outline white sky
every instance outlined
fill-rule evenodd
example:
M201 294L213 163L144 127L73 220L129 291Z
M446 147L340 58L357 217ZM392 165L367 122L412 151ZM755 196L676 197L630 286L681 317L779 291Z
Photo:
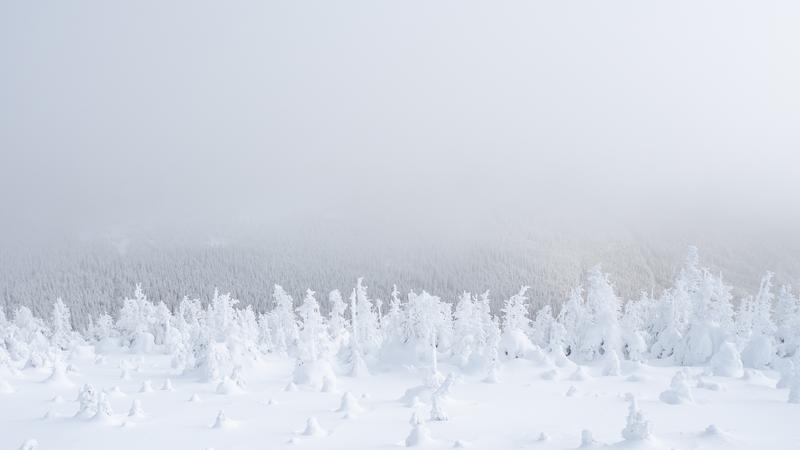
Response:
M141 1L0 1L0 202L4 210L0 228L6 236L50 232L101 231L112 227L201 228L226 222L281 223L330 218L448 228L498 217L525 227L547 222L589 229L597 224L664 223L780 225L792 228L800 223L800 3L793 1L495 1Z

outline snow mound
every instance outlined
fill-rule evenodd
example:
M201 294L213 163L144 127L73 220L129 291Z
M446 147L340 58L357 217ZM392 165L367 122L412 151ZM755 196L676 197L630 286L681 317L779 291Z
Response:
M64 365L60 363L55 363L53 367L51 375L43 382L51 387L61 388L65 388L74 387L75 383L68 377L66 369Z
M337 393L338 391L336 379L333 377L328 376L324 376L322 382L321 392L326 393Z
M565 395L569 397L571 397L575 396L577 392L577 388L573 385L571 385L568 389Z
M139 390L139 393L150 393L154 391L152 384L150 380L144 380Z
M243 391L235 381L229 377L225 377L216 387L216 393L222 395L233 395L242 393Z
M91 421L98 424L105 425L117 425L118 423L113 416L113 411L106 395L101 393L97 406L97 411Z
M134 418L141 418L145 417L144 411L141 405L141 401L139 399L135 399L132 403L131 407L129 411L128 416Z
M39 444L37 440L35 439L27 439L19 448L19 450L34 450L38 448Z
M239 424L233 420L228 418L223 410L220 410L217 415L215 420L211 427L211 428L216 429L228 430L234 428Z
M174 387L173 386L170 378L166 378L161 388L162 391L174 391Z
M188 402L197 403L201 401L200 397L197 395L199 394L193 393L188 400Z
M342 397L340 405L336 412L340 412L348 414L357 414L363 411L362 407L359 403L356 397L350 392L346 392Z
M328 431L321 427L315 417L309 417L306 423L306 427L302 433L303 436L320 437L328 435Z
M595 448L602 447L602 444L595 440L590 430L584 429L581 433L581 442L578 448Z
M425 424L418 420L414 420L416 413L412 417L412 428L405 440L405 447L411 447L422 446L433 442L428 429Z
M573 381L584 381L589 380L592 378L584 366L579 365L574 372L570 375L569 379Z
M670 388L659 395L660 400L665 403L675 405L688 403L692 403L693 399L689 385L684 371L680 370L674 376L671 381Z

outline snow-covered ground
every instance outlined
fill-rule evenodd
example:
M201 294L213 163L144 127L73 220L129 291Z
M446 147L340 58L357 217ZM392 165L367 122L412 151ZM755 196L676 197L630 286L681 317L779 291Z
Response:
M778 375L770 371L749 371L742 377L718 377L705 374L705 367L660 367L623 361L619 375L603 376L604 367L578 366L568 362L561 368L548 361L508 360L498 372L498 383L486 383L484 373L467 373L443 363L439 371L456 375L449 393L436 403L447 420L431 420L431 389L424 387L426 368L410 367L356 377L348 376L346 368L338 367L335 381L325 386L289 386L294 368L288 358L270 357L244 371L239 382L244 387L220 388L220 383L202 382L174 371L167 356L135 356L121 350L95 356L87 350L72 358L65 373L48 369L27 369L7 379L6 391L0 398L0 448L13 449L34 438L42 449L269 449L292 445L312 449L398 448L413 443L411 417L415 412L420 422L421 445L433 448L465 447L483 449L563 449L583 446L583 430L588 430L598 446L610 445L625 448L723 449L727 448L796 449L800 440L800 405L787 403L788 389L777 389ZM111 406L111 416L79 417L79 389L89 382ZM630 398L635 398L644 420L650 423L650 438L626 441L622 433L628 422ZM685 370L690 397L677 405L660 400L677 370ZM318 426L306 433L309 419L314 418ZM341 411L344 394L350 393L348 405ZM221 410L227 420L216 421ZM131 411L133 403L139 403L139 411ZM163 389L167 379L172 389Z

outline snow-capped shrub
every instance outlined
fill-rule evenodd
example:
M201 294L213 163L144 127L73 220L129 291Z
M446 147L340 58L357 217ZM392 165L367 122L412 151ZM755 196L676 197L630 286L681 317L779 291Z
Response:
M651 429L650 424L639 409L635 398L632 395L629 400L629 409L626 421L626 426L623 428L622 433L623 438L628 441L648 440L651 436Z

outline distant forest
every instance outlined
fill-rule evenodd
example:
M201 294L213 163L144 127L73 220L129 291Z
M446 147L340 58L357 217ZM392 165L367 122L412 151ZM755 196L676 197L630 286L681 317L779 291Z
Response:
M598 263L609 273L617 293L624 300L637 299L642 291L657 294L672 281L685 256L687 244L644 245L632 239L596 242L586 240L527 238L505 239L501 242L465 244L387 245L362 244L356 236L349 241L338 238L325 242L323 233L317 242L296 240L264 242L218 240L199 243L166 243L143 239L106 239L35 248L20 246L0 249L0 304L8 313L21 304L30 307L37 316L46 317L58 296L71 308L73 325L82 330L90 317L106 312L115 315L126 297L131 297L138 282L150 299L173 308L184 298L210 300L216 287L261 313L269 308L274 283L280 284L297 300L308 287L322 294L338 288L347 296L358 278L363 276L372 296L386 301L395 283L401 293L424 290L441 297L444 301L455 302L461 292L481 293L489 289L495 313L504 300L518 291L521 285L529 285L530 307L534 310L548 303L557 311L572 287L581 285L586 269ZM734 252L729 248L699 245L700 254L713 270L720 270L726 283L733 286L735 300L758 289L758 280L766 269L776 272L776 283L799 283L800 264L797 258L759 248ZM322 311L327 311L327 302L321 301Z

